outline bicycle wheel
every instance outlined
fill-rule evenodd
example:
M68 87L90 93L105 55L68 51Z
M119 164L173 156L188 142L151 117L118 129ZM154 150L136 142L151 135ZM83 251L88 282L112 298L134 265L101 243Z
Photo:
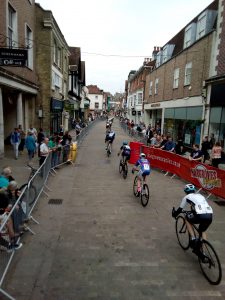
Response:
M136 176L134 180L133 187L133 192L136 197L138 197L138 176Z
M119 166L119 173L121 174L123 170L123 163L121 158Z
M183 250L187 250L189 248L190 238L189 232L188 232L185 220L183 216L178 216L176 220L176 233L178 241Z
M202 240L201 244L201 248L200 250L203 255L203 259L202 257L198 257L199 264L203 274L208 281L212 284L217 286L220 282L222 277L222 270L219 258L216 252L213 247L208 241L204 240Z
M128 172L128 167L126 161L123 166L123 178L126 179Z
M147 205L149 201L149 188L147 184L143 184L143 187L141 193L141 202L143 207L147 206Z

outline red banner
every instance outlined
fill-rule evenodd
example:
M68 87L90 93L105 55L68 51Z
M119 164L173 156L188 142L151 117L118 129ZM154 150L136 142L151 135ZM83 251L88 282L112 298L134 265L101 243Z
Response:
M221 197L225 199L225 171L194 161L190 161L189 159L173 153L159 149L140 145L139 153L144 152L149 160L152 167L155 167L171 173L175 174L185 180L213 194Z

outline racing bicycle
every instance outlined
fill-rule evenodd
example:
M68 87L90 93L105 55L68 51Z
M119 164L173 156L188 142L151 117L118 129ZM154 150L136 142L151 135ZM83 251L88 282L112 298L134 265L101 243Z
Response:
M222 277L222 270L220 261L218 256L216 252L211 243L206 240L202 239L201 233L199 231L197 225L191 224L194 232L198 249L197 254L200 267L203 274L210 284L214 285L218 285L221 281ZM190 211L183 210L181 214L176 218L176 226L175 224L177 238L180 245L183 250L188 250L190 247L190 242L191 238L189 233L187 227L185 220Z
M122 158L121 157L119 167L119 171L120 175L122 173L124 179L126 179L128 172L128 167L126 159L123 155Z
M107 156L109 157L111 155L112 149L112 145L109 141L106 148Z
M141 203L143 207L146 207L149 201L149 188L146 182L145 181L146 176L145 175L141 177L141 184L140 191L138 191L138 176L135 177L133 184L133 192L136 197L140 197L141 199Z

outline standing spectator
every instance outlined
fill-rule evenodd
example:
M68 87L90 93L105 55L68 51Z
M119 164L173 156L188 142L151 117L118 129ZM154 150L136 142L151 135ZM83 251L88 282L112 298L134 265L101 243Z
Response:
M57 149L56 136L54 136L50 138L49 141L48 145L49 149L53 150L52 151L51 167L55 167L57 164L58 155L57 153Z
M18 159L18 149L20 142L20 134L18 128L15 128L13 132L11 134L11 140L10 138L11 143L13 146L14 151L15 159Z
M178 138L175 149L175 153L179 155L182 155L184 152L184 146L182 137L178 137Z
M81 128L78 122L77 122L75 126L76 134L77 137L80 133L81 129Z
M208 140L208 136L205 136L201 145L202 146L201 149L202 152L204 157L203 159L203 163L204 162L210 158L208 151L209 149L210 151L210 142Z
M157 135L155 145L154 143L154 148L160 148L162 140L161 135Z
M222 153L222 148L220 142L216 142L213 147L211 153L212 162L212 166L218 168L219 163L220 165Z
M169 137L167 141L161 148L162 149L166 151L173 152L174 152L176 144L175 143L172 138L173 137Z
M45 137L45 135L43 131L43 128L39 128L39 131L37 136L38 150L38 155L40 158L40 146Z
M21 140L18 148L20 154L22 154L24 149L26 135L23 129L22 130L22 125L19 125L18 130L19 131Z
M155 146L157 139L157 135L155 132L153 136L150 140L150 146L153 147Z
M29 133L29 131L33 133L33 136L35 140L36 143L37 141L37 132L36 128L34 128L31 124L30 127L28 130Z
M162 135L162 140L160 146L161 149L166 143L167 141L167 136L166 135Z
M64 162L68 160L68 157L70 149L70 144L72 140L72 138L69 134L67 130L63 136L62 142L63 150L63 162Z
M50 150L48 146L49 140L48 138L44 138L43 142L41 143L40 150L40 158L39 165L41 166L44 162L50 151Z
M60 126L59 130L58 135L62 137L64 134L64 129L63 125L60 125Z
M33 133L30 131L29 131L27 136L25 140L25 144L28 152L28 165L29 165L31 161L34 156L34 154L36 150L36 145L35 140L33 136Z
M212 133L210 137L210 142L209 140L210 144L210 149L212 149L215 144L215 140L214 133Z
M199 146L198 144L194 144L193 147L193 149L189 157L189 160L198 161L202 162L203 160L203 154L201 150L200 151Z

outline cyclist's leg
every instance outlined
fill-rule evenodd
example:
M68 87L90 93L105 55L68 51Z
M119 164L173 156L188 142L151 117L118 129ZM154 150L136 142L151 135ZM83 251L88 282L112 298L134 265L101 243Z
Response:
M200 217L201 221L200 219L199 229L200 237L201 235L202 239L206 240L207 239L206 232L208 228L212 222L212 214L202 214Z
M142 191L141 190L141 186L142 176L142 171L140 170L137 175L138 177L138 183L137 181L138 187L138 192Z

